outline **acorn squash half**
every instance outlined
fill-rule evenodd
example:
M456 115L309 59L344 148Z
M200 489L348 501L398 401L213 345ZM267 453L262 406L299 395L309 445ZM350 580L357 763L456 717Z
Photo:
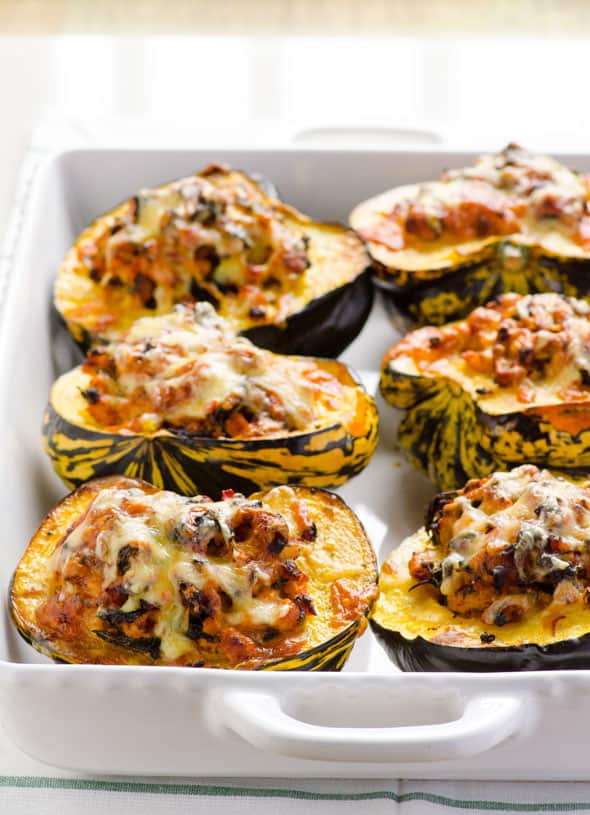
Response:
M426 515L426 525L392 552L380 570L379 595L371 621L372 630L391 657L404 671L494 671L590 668L590 552L583 524L590 519L590 482L575 484L526 464L508 473L498 473L479 481L471 481L459 492L442 493L434 499Z
M588 180L549 157L533 156L513 143L496 155L483 155L470 167L445 172L438 181L395 188L358 205L350 215L350 224L366 241L376 269L376 279L386 296L404 314L420 325L429 324L439 325L463 317L475 307L504 292L531 293L551 291L578 297L590 296L590 187Z
M157 490L141 480L113 477L90 481L51 509L28 546L14 574L10 597L12 617L21 635L41 653L59 662L129 665L162 665L277 670L340 670L355 641L366 628L366 619L376 595L377 571L375 555L359 520L339 497L325 491L300 486L275 488L247 499L228 490L217 504L202 496L187 498Z
M338 361L279 355L257 348L244 338L236 338L226 322L217 317L209 304L179 306L168 316L141 319L122 336L121 342L91 348L84 364L61 376L53 385L43 424L44 446L57 473L68 486L75 487L92 478L116 473L141 478L157 486L190 495L200 492L218 496L226 486L244 493L294 481L320 487L340 485L366 467L377 444L378 416L375 404L349 368Z
M440 490L459 488L467 480L528 462L583 476L590 470L590 306L586 302L552 294L527 295L505 294L484 308L475 309L467 319L438 327L424 327L409 333L384 356L380 386L386 401L405 412L398 431L399 442L414 466L426 473Z
M67 254L58 272L54 293L54 304L75 340L85 349L98 341L113 341L139 317L168 313L176 303L209 301L236 330L262 346L278 352L335 357L356 337L369 314L373 297L369 258L363 243L353 232L340 225L318 223L266 193L261 184L244 173L215 164L194 175L151 189L146 189L98 219L81 234Z

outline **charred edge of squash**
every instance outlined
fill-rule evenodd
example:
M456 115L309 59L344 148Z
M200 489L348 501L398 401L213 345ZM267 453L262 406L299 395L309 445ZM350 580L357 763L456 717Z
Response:
M362 533L367 554L371 555L371 566L374 573L375 596L367 603L364 613L331 638L311 648L291 656L270 660L253 670L262 671L340 671L346 662L358 637L364 633L368 618L372 612L376 601L378 578L377 558L362 524L357 520ZM34 636L17 613L18 599L15 595L15 580L18 570L18 566L10 581L8 594L9 598L10 616L20 637L30 646L57 664L79 664L72 660L66 659L56 654L54 649L46 644L45 640ZM136 484L137 480L119 476L109 476L102 478L98 478L65 496L48 514L38 528L32 540L40 534L46 525L54 522L55 516L62 507L82 492L90 494L90 500L104 487L127 481L132 485ZM303 487L304 491L313 494L322 492L352 514L350 509L340 496L317 487ZM253 494L250 499L260 498L262 494ZM142 665L141 667L167 667L157 665L149 666ZM213 670L232 670L215 668Z
M532 409L498 415L487 414L459 384L443 378L413 376L396 371L389 364L382 369L380 389L385 400L405 412L398 429L398 441L414 467L426 474L441 491L460 488L471 478L485 477L496 470L506 471L520 464L529 463L577 478L590 474L590 428L576 435L555 428L547 419L533 413ZM405 397L406 404L399 407Z
M579 638L559 641L548 645L524 644L520 646L489 646L473 648L443 645L432 642L421 636L411 639L406 638L399 632L388 630L372 619L370 625L374 633L392 660L404 671L417 672L493 672L516 671L537 671L567 669L590 669L590 633Z

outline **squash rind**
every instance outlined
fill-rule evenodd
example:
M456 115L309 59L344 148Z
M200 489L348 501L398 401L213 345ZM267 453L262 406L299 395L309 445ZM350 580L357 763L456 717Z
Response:
M477 648L466 648L442 645L421 637L410 640L398 632L391 631L378 624L375 620L370 620L370 626L392 660L404 671L436 672L441 671L476 672L535 671L570 669L590 669L590 634L583 637L566 640L543 646L532 644L513 646Z
M410 275L403 269L387 269L381 264L376 264L376 280L385 297L402 313L418 325L441 325L464 317L475 308L505 292L515 292L523 295L550 292L581 298L590 297L590 260L553 256L534 247L528 247L505 240L486 247L480 255L465 259L455 266L423 273L414 272Z
M311 355L330 358L338 357L359 334L368 318L372 308L374 291L369 268L353 281L310 302L304 309L289 317L283 326L265 325L254 327L240 333L259 346L283 354Z
M428 475L439 490L460 489L469 478L481 478L497 470L506 470L524 462L574 475L586 475L590 469L590 427L576 435L555 427L545 418L535 413L536 407L498 415L487 414L460 384L441 377L414 376L395 369L395 362L384 363L380 383L381 393L390 404L407 412L399 425L398 440L413 466ZM590 419L590 405L582 403L563 404L562 409L582 409L587 411Z
M332 487L343 483L364 469L376 448L378 437L378 414L374 400L368 395L352 371L340 363L331 362L324 365L336 366L349 385L356 386L362 406L362 427L352 433L344 423L337 421L323 428L276 437L251 439L211 438L180 430L164 430L148 435L110 433L65 417L54 400L55 385L43 420L43 443L56 472L69 487L73 488L92 478L115 474L142 479L162 489L168 489L187 495L202 493L215 496L228 487L245 494L285 483L300 483L317 487Z

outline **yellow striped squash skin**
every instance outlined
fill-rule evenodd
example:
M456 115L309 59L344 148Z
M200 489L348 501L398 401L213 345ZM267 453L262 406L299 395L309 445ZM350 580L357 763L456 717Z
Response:
M505 241L500 241L487 246L481 253L454 265L438 269L423 269L409 272L403 269L387 268L381 264L376 264L376 279L388 300L417 325L441 325L464 317L477 307L483 305L501 293L514 292L522 295L544 292L555 292L580 298L590 297L590 261L548 255L535 247L528 247Z
M520 464L529 463L570 474L584 476L590 471L590 429L576 435L554 426L551 422L527 409L499 415L488 414L478 405L477 401L458 384L442 377L413 376L397 369L391 360L382 367L380 386L384 398L392 405L405 411L398 433L398 440L413 466L428 475L439 490L460 489L469 478L481 478L497 470L506 471ZM590 405L582 403L578 408L590 412ZM572 406L564 405L564 411L576 409Z
M362 633L360 621L355 621L343 631L326 643L297 656L278 660L262 666L259 670L282 671L288 670L293 671L340 671L346 662L351 652L357 637Z
M296 497L306 501L318 528L318 536L313 546L320 549L304 568L310 579L309 592L317 608L326 608L321 596L329 592L334 578L322 577L322 551L341 551L348 571L354 561L359 572L356 577L362 598L349 622L320 616L310 616L307 629L312 645L298 654L270 660L257 666L254 670L289 671L338 671L343 667L358 637L364 633L377 595L378 568L376 556L364 529L354 514L339 496L321 489L295 486ZM154 666L164 663L145 654L102 640L92 643L92 655L87 652L88 645L76 645L73 656L71 643L61 643L59 639L45 637L35 617L35 608L43 600L45 589L50 580L44 567L65 531L84 514L90 502L102 488L118 485L150 488L138 480L124 482L117 477L109 477L89 482L67 496L48 513L26 549L12 579L10 591L10 602L12 619L20 635L39 652L59 663L91 663ZM250 496L251 500L263 500L273 511L286 512L283 494L280 490L272 493L261 492ZM329 576L333 567L330 560L327 567ZM321 641L326 630L331 634ZM312 570L310 562L318 564Z
M256 490L287 483L299 483L316 487L332 487L342 484L366 467L376 447L378 436L378 415L374 400L358 385L363 402L362 419L353 434L345 424L336 421L330 426L310 432L294 433L279 437L243 440L208 438L185 432L159 431L149 436L109 433L66 419L52 401L48 404L43 423L43 444L58 475L72 489L92 478L115 474L142 479L161 489L169 489L186 495L203 494L218 496L222 489L231 488L245 494Z

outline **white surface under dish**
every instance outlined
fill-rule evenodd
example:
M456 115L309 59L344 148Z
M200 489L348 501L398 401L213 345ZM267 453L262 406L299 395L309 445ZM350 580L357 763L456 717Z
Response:
M590 724L590 671L500 674L403 674L395 669L369 631L357 644L343 674L238 672L179 668L52 665L21 641L5 613L0 620L0 721L13 741L30 755L57 766L97 773L213 776L366 777L530 779L583 779L587 778L586 737ZM40 421L54 374L69 364L71 344L50 318L51 287L58 263L78 232L92 219L143 186L163 182L222 160L242 169L262 172L275 182L285 200L320 219L344 219L355 203L392 185L431 178L448 166L461 166L474 156L463 153L420 151L318 151L292 150L268 151L79 151L57 155L40 166L25 202L2 315L0 342L0 459L5 465L0 507L4 523L0 557L1 592L6 599L12 571L40 519L65 490L52 471L40 444ZM395 411L381 402L381 439L379 449L368 469L339 491L363 521L381 559L420 523L433 487L401 460L395 449ZM370 390L376 390L380 358L397 336L378 301L364 331L342 357L361 372ZM566 156L567 164L590 171L590 156Z

